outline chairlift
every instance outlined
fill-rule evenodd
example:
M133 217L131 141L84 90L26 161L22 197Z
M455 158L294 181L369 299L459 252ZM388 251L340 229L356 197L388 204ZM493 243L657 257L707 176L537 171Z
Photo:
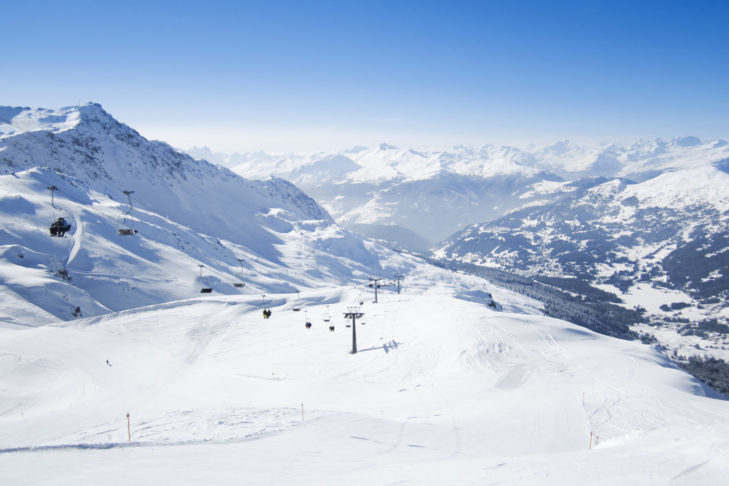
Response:
M66 232L70 231L71 225L64 217L59 215L57 219L52 222L49 228L49 232L51 237L64 237ZM55 206L54 197L54 191L58 189L56 186L52 185L47 188L51 191L51 203L53 210L54 208L59 214L61 209Z
M205 278L203 278L202 274L202 270L204 266L203 264L199 264L200 270L200 278L203 283L203 287L201 288L200 293L212 293L212 288L207 286L206 283L207 283Z
M308 330L309 329L312 327L312 323L311 322L308 318L308 312L306 312L305 315L306 315L305 320L305 326Z
M233 285L237 288L241 288L245 287L245 283L241 282L234 282ZM242 258L238 258L239 263L241 266L242 269L242 263L244 259Z
M329 311L329 305L327 305L327 312L323 320L324 320L325 324L326 323L330 322L331 318Z
M122 212L124 213L118 217L117 222L117 231L119 235L124 236L132 236L138 232L133 226L132 205L131 199L131 195L134 191L125 190L121 191L128 197L128 210Z
M64 237L66 232L70 231L71 224L66 221L63 217L59 217L58 219L51 224L49 230L50 236L55 237Z
M300 291L297 290L297 298L295 303L292 309L294 312L298 312L301 310L299 298L300 296Z
M272 313L273 312L269 309L271 308L266 308L265 294L262 294L262 307L264 307L263 312L262 310L263 317L264 319L268 319L271 317Z

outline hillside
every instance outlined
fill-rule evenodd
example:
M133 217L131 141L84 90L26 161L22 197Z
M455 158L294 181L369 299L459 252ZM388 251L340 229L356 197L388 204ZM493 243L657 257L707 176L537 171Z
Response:
M148 141L94 104L57 110L0 109L0 286L0 476L2 484L304 484L463 483L573 484L592 477L611 484L716 484L729 474L728 401L671 363L659 347L609 337L543 314L544 304L472 276L436 267L343 230L314 200L283 179L247 180L228 170L181 154L163 143ZM605 195L598 183L559 186L573 194ZM367 286L370 276L391 277L403 273L402 292L385 279L380 289ZM61 215L72 225L64 236L50 237L49 225ZM354 326L346 313L361 313Z
M729 355L729 269L729 177L722 162L666 172L642 182L623 179L595 179L553 203L521 209L492 222L472 225L443 243L434 253L441 259L504 269L583 296L642 310L645 314L644 321L653 325L640 327L685 356L706 354L726 359Z
M25 330L0 329L0 373L6 384L0 392L0 471L4 484L101 482L108 484L280 483L313 484L340 482L374 484L395 482L480 484L495 481L525 484L573 484L586 477L609 483L712 484L727 475L728 402L705 396L706 390L649 346L598 335L568 323L536 315L538 303L495 288L489 289L503 306L503 313L488 307L483 280L425 267L412 270L402 295L383 290L378 304L360 303L362 290L345 287L320 288L302 294L304 312L291 312L292 298L274 298L272 319L261 319L259 301L253 296L206 297ZM352 332L342 314L353 304L365 315L357 321L358 354L351 355ZM130 415L129 443L126 414Z
M389 260L383 267L379 261L388 252L338 227L324 210L293 185L277 177L261 181L248 181L228 170L190 157L160 142L150 142L106 113L98 104L52 110L2 109L0 123L0 209L4 222L0 232L0 283L3 287L1 320L26 325L89 316L196 296L204 286L214 293L257 295L275 292L294 292L301 288L345 283L408 268L404 259ZM71 230L63 237L49 237L49 225L60 216L71 222ZM137 231L133 236L120 236L118 229ZM129 198L123 191L133 191Z

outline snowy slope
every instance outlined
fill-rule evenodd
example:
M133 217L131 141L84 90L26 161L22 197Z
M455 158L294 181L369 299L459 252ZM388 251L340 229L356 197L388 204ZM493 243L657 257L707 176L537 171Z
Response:
M378 305L358 287L319 288L302 293L304 312L291 312L293 294L270 301L273 317L263 321L258 300L248 295L181 301L39 328L0 328L0 476L5 484L282 484L394 484L481 484L499 482L519 484L719 484L729 471L729 402L707 397L700 385L648 346L609 338L536 313L537 303L485 285L483 280L418 266L410 272L403 294L382 290ZM359 353L351 355L351 328L346 328L342 312L364 300L356 330ZM486 305L486 291L493 292L505 312L496 312ZM329 313L333 317L334 333L322 319ZM130 414L131 443L127 442L126 413ZM310 330L303 325L306 318L314 323Z
M325 211L293 185L279 178L251 182L221 167L193 159L160 142L150 142L106 113L98 104L56 110L2 109L0 132L0 208L4 225L0 229L0 283L8 309L28 300L27 318L3 308L0 318L9 323L39 325L51 316L63 320L113 311L192 297L205 285L215 293L256 295L345 282L408 267L404 260L388 271L379 264L382 250L336 226ZM49 238L48 227L60 215L72 223L71 232L62 238ZM139 232L133 236L119 236L117 229L131 227ZM131 216L125 190L133 191ZM52 199L48 186L57 187Z

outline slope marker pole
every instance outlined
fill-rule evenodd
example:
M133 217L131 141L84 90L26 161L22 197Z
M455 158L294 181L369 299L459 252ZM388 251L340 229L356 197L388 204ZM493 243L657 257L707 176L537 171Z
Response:
M128 432L128 442L131 442L130 422L130 415L128 412L126 415L127 420Z

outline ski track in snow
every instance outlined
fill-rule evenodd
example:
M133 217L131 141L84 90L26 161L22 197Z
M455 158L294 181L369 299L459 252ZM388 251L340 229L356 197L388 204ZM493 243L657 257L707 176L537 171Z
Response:
M67 260L66 265L70 265L75 258L81 246L83 235L83 222L80 216L80 212L74 211L73 213L76 230L72 235L73 241L73 246L70 252Z

